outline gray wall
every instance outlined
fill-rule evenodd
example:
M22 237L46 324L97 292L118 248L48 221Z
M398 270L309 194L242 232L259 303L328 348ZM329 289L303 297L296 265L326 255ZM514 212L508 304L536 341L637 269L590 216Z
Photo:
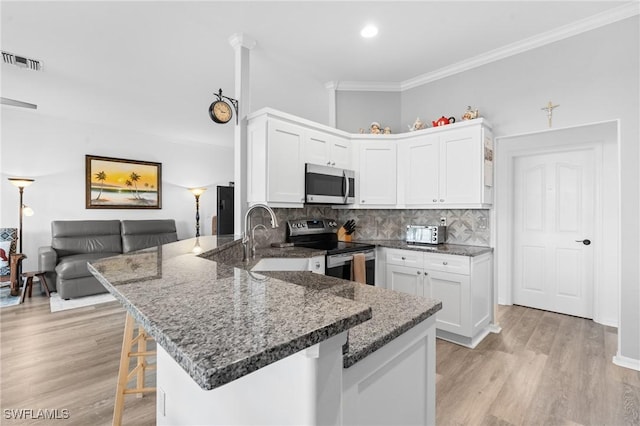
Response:
M389 126L393 133L402 133L408 130L406 126L402 126L401 121L401 94L398 92L380 92L358 91L342 92L338 91L336 94L336 108L337 114L336 127L347 132L357 133L361 127L368 133L370 124L375 121L379 123L383 128Z

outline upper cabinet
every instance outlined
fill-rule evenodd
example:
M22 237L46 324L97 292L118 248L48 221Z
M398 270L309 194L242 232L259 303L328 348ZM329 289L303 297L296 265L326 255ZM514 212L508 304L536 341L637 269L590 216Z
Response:
M351 134L278 111L266 108L248 116L247 141L247 198L249 203L265 203L275 207L302 207L305 199L304 186L305 163L356 170L356 203L340 208L488 208L492 205L493 185L493 146L491 130L482 118L414 132L390 135Z
M398 142L398 204L412 208L485 208L492 204L492 169L493 165L491 135L489 130L478 120L461 127L454 127L434 133L422 133Z
M266 108L249 115L247 130L247 200L249 204L262 203L275 207L302 208L305 200L305 163L309 163L348 169L352 169L351 144L346 133L284 113Z
M356 204L367 207L384 206L396 205L397 180L396 157L396 145L395 141L359 141L359 146L358 153L359 163L357 179L357 186L359 190L356 194Z
M348 138L326 133L318 130L308 129L304 141L304 162L308 163L348 169L352 169L351 158L351 144Z
M302 148L304 127L275 119L262 118L249 122L247 133L247 200L249 204L266 203L274 207L302 206L304 199L304 167Z

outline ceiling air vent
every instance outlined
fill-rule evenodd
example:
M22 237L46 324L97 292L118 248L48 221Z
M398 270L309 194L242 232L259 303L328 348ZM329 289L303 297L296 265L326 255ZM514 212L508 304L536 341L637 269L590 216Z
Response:
M32 70L38 71L42 70L42 61L21 56L13 54L8 52L2 51L3 62L9 64L14 65L20 68L26 68Z

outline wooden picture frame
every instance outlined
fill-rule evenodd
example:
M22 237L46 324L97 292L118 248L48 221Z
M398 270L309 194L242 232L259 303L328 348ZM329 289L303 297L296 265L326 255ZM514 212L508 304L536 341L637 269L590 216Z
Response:
M162 191L161 163L105 157L90 155L85 155L86 184L85 199L87 209L161 209Z

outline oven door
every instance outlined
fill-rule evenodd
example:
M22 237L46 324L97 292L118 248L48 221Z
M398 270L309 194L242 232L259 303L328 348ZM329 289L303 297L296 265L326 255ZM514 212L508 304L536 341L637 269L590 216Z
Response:
M354 252L347 253L332 255L327 255L326 262L325 275L341 278L347 280L351 280L351 268ZM365 254L366 284L373 285L375 284L375 249L358 252Z
M307 163L305 166L305 199L306 203L330 204L351 204L355 202L355 172L351 170L347 170L338 168L318 165Z

